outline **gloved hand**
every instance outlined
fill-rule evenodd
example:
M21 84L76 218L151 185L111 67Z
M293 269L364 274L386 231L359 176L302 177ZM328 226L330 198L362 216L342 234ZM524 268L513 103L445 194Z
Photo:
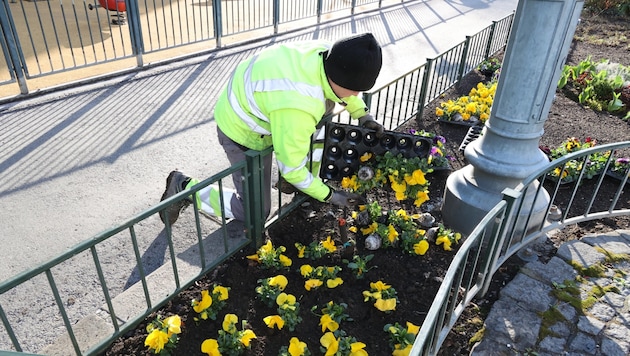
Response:
M381 137L384 133L384 128L381 124L374 120L373 116L371 114L367 114L360 118L359 119L359 125L362 127L372 130L376 131L376 135L377 137Z
M352 207L359 205L365 204L365 199L361 195L344 191L334 191L331 196L328 202L339 206Z

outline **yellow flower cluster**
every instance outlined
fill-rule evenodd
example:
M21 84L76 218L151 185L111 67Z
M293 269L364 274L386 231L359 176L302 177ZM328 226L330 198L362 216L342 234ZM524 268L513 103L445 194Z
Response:
M202 290L201 295L201 299L199 300L193 299L192 304L194 311L200 314L200 318L203 320L211 319L215 321L218 310L219 311L225 306L225 302L228 298L229 292L229 288L218 285L213 288L212 294L210 294L208 290ZM196 317L193 320L198 321Z
M393 349L392 356L408 356L412 348L415 338L419 332L420 327L410 322L406 322L406 327L402 327L399 323L391 324L387 324L384 329L389 333L390 339L390 344Z
M226 314L222 324L222 330L219 330L219 335L218 339L208 339L204 340L201 346L201 351L210 356L220 356L224 353L229 354L240 354L244 348L249 348L252 339L257 338L254 332L250 329L244 329L239 331L236 326L238 322L238 317L234 314ZM242 326L248 324L243 320Z
M305 289L308 291L319 287L325 283L328 288L334 288L344 283L340 277L337 277L337 273L342 269L338 266L329 267L325 266L318 266L314 268L307 264L300 266L300 272L303 277L307 279L305 283Z
M173 348L178 340L178 336L181 332L181 318L177 315L167 317L163 320L159 317L146 327L149 333L145 339L144 345L148 347L151 352L152 350L155 354L159 354L166 349Z
M395 310L398 300L395 289L379 280L376 282L370 283L370 291L363 291L364 301L374 300L374 306L379 310L385 312L390 312Z
M294 331L295 327L303 320L299 316L299 304L294 295L285 293L284 292L277 295L276 302L278 306L278 315L271 315L262 319L269 328L277 327L280 331L286 324L290 331Z
M292 260L288 257L282 253L286 251L286 249L283 245L277 248L274 248L271 240L267 240L266 244L259 248L256 254L247 256L246 258L257 262L268 268L283 268L288 267L292 265Z
M325 356L333 356L339 354L353 356L366 356L369 354L363 349L366 347L366 343L358 342L352 337L336 337L333 332L326 332L320 339L320 344L324 347L326 351ZM343 350L344 352L340 352Z
M444 250L451 251L451 247L453 243L458 243L461 238L461 234L445 228L443 225L440 225L437 233L436 240L436 245L442 245Z
M376 162L373 167L369 164L360 168L359 172L363 169L367 168L373 170L374 174L370 179L361 179L358 174L348 177L343 177L341 183L341 187L360 194L375 188L380 188L388 186L394 191L397 200L402 201L408 199L414 199L414 206L420 206L429 199L428 192L428 187L429 183L425 177L425 173L431 171L426 158L422 159L418 157L406 158L399 154L395 156L390 152L386 152L384 155L376 157Z
M495 92L496 92L497 82L493 82L487 87L484 83L478 83L477 87L470 90L469 95L460 97L456 101L450 100L445 102L441 102L439 107L436 108L436 114L439 118L449 121L458 113L464 121L468 121L473 116L478 118L481 122L485 122L490 116L491 107L493 103Z

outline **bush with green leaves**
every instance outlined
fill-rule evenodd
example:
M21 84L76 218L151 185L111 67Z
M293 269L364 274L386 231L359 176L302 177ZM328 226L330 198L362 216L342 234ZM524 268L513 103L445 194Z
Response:
M560 79L558 84L558 88L562 89L568 86L573 87L578 93L578 102L591 108L598 111L605 111L622 114L624 120L628 120L630 117L629 105L624 103L622 95L630 89L630 67L617 63L612 63L606 59L595 63L590 57L575 66L565 65L562 71Z

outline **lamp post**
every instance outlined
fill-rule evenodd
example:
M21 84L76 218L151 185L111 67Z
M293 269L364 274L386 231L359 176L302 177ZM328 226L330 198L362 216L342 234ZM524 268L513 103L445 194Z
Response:
M467 236L482 219L502 198L501 192L506 188L514 188L525 178L548 163L546 155L538 148L543 129L577 24L584 0L521 0L518 4L504 58L490 117L486 123L481 136L466 147L464 154L470 164L448 176L445 190L442 211L443 221L449 227ZM545 190L541 188L539 197L525 197L525 201L536 198L536 205L529 210L525 208L522 214L529 214L540 220L550 199Z

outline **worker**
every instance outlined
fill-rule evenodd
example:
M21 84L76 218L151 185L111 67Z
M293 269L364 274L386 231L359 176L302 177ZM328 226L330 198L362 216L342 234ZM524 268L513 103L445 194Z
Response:
M312 136L325 114L331 112L336 103L345 107L352 119L358 120L360 126L376 131L377 135L383 134L383 126L374 120L358 93L371 89L375 83L382 66L382 52L380 46L372 34L366 33L342 39L332 43L325 41L307 41L274 45L239 63L223 89L214 109L218 138L232 166L245 160L245 151L252 150L261 151L273 146L276 162L282 178L303 193L321 202L326 202L339 206L355 206L363 201L360 195L331 188L309 169L308 164ZM217 217L221 216L220 192L217 186L212 185L202 189L190 198L171 205L160 214L162 221L168 220L170 224L175 223L181 211L193 201L202 212ZM240 170L231 175L235 190L222 187L225 219L245 220L245 208L243 202L243 178ZM168 175L161 201L197 184L198 180L187 176L178 169ZM271 178L272 154L264 157L264 202L265 216L269 215L271 207Z

